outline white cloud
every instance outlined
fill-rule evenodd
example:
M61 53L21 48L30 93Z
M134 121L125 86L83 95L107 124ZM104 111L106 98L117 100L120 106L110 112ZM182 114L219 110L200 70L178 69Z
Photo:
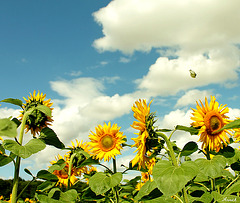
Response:
M240 18L239 8L240 4L239 0L232 0L230 4L228 0L222 0L220 4L218 0L207 1L209 0L184 0L180 1L176 0L116 0L110 2L107 6L94 13L94 17L97 22L102 25L104 37L95 40L94 45L99 51L114 51L119 50L126 53L131 53L135 50L146 51L150 51L152 47L173 46L180 46L192 51L198 50L203 48L212 49L230 43L239 43L240 39L240 27L237 25Z
M187 92L180 98L178 100L175 106L176 107L181 107L193 104L196 104L196 101L200 101L198 100L204 101L205 97L210 98L210 95L212 95L212 91L210 90L205 90L201 91L196 89L192 89L194 90L191 90Z
M122 57L120 57L119 62L124 63L128 63L132 60L130 58Z

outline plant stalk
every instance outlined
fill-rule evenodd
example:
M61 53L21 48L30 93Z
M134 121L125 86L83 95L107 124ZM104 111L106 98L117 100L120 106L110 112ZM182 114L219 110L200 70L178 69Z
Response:
M70 180L72 173L71 175L72 168L72 164L74 157L75 159L76 153L75 153L71 155L69 164L68 173L68 185L67 190L71 189L70 188L70 182L71 184Z

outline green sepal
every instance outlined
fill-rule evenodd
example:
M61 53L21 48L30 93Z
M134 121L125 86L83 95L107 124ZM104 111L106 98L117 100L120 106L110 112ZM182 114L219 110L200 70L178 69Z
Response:
M21 109L23 104L22 101L18 99L8 98L0 101L1 102L10 103L21 107Z
M6 139L8 140L4 140L3 144L2 144L4 148L5 149L10 151L16 155L20 157L25 159L26 158L30 157L31 155L36 153L44 149L46 146L41 140L37 139L31 139L27 144L23 146L18 144L16 141L10 140Z
M190 161L184 162L179 166L173 166L170 161L164 160L159 160L153 168L153 178L157 185L157 186L162 193L166 196L171 196L182 190L187 183L187 182L191 180L197 175L199 170L197 165L194 162Z
M34 108L40 111L46 115L46 116L51 117L52 115L52 111L48 106L42 105L38 105L35 107Z
M55 147L60 149L64 149L65 147L65 146L59 139L54 131L48 127L46 127L41 130L40 135L38 139L42 140L45 144L54 146Z
M196 142L191 141L189 142L185 145L181 151L181 156L188 156L197 151L198 150L198 146Z
M14 121L10 120L10 118L2 118L4 119L0 119L0 136L15 137L17 136L17 126Z
M178 125L174 128L177 130L180 130L188 132L192 135L197 135L199 133L199 129L192 127L188 127L180 125Z

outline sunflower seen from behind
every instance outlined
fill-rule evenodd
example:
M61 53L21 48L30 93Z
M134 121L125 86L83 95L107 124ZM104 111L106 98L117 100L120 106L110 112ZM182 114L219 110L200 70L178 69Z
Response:
M29 130L34 137L37 135L35 134L39 134L41 130L45 127L47 127L52 124L50 123L53 121L51 117L47 116L42 112L37 109L35 109L28 117L26 121L25 130L26 128L26 134ZM29 109L33 107L37 107L39 105L43 105L50 108L52 112L53 108L51 108L52 104L50 99L46 100L45 101L46 95L46 94L41 93L38 91L37 95L35 89L32 95L31 92L29 97L28 95L28 99L27 99L23 97L26 103L22 105L23 111L21 111L20 119L21 121L23 117L25 112L29 110Z
M198 102L196 102L197 104L196 109L191 108L193 111L191 119L194 121L191 125L196 128L200 128L199 131L198 135L200 135L199 141L203 142L202 143L202 149L204 150L206 149L210 151L214 151L218 152L223 146L227 146L229 143L229 139L228 135L232 135L230 130L223 130L219 131L220 129L230 122L229 117L226 115L229 111L228 107L225 106L227 105L220 105L219 107L219 104L214 96L211 96L211 100L209 104L206 97L205 100L205 105L203 104L201 100L200 101L200 106Z
M120 131L120 127L118 127L116 123L111 126L111 122L110 121L107 125L105 122L103 126L99 125L95 129L96 132L91 131L89 135L90 142L88 143L91 149L90 154L95 158L100 160L109 161L113 158L114 160L116 156L121 154L120 150L122 149L122 145L126 140L126 136L122 134L124 133Z
M137 152L137 154L133 160L130 162L132 162L132 166L135 166L138 162L138 169L147 167L146 166L146 162L150 159L147 156L147 151L148 151L146 143L149 136L148 130L147 127L147 119L150 114L150 106L152 102L152 100L147 106L146 100L143 100L139 99L139 101L136 101L132 108L134 118L138 120L139 121L133 121L133 124L130 126L133 128L140 131L138 133L134 133L139 136L136 138L132 138L132 139L135 143L135 144L131 146L134 147L138 148L134 151L134 153Z

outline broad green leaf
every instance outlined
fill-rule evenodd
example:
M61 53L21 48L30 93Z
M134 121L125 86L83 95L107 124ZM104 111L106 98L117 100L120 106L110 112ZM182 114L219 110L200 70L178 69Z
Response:
M213 192L211 193L214 198L214 200L218 202L219 203L234 202L240 202L240 197L233 195L222 195L215 191L211 191Z
M197 143L196 143L192 141L191 141L187 143L183 148L181 152L181 156L188 156L197 151L198 150L198 146Z
M19 145L16 141L10 140L4 140L3 145L3 146L5 149L10 151L18 156L19 156L25 159L26 158L30 157L31 155L40 151L44 149L46 146L41 140L37 139L31 139L27 144L23 146Z
M76 202L76 201L78 194L76 190L75 189L71 189L65 192L61 192L60 195L60 200L64 202L70 202L68 203L72 202Z
M8 164L13 161L16 156L16 155L11 152L9 156L5 155L0 153L0 167Z
M41 184L37 186L37 190L41 191L42 192L43 192L55 186L56 182L48 181L46 181Z
M37 176L36 177L40 179L52 181L58 181L58 177L55 175L46 170L40 170L37 174Z
M210 192L206 192L200 197L195 197L189 196L188 195L190 202L194 202L199 203L197 202L202 203L211 203L213 198L212 194Z
M213 159L209 160L207 160L202 158L195 160L195 162L198 166L200 171L206 176L213 178L216 178L222 176L223 172L224 169L226 165L226 161L225 157L221 156L222 155L218 155L213 157Z
M109 176L102 172L99 172L95 174L89 179L89 185L92 191L96 193L96 195L102 194L108 191L110 188L115 186L120 183L121 179L119 178L121 178L118 172L116 176L115 173L113 176L109 175Z
M230 165L238 161L239 159L240 161L240 151L237 149L235 149L235 152L233 157L229 158L227 158L227 163Z
M193 162L192 161L184 162L179 166L174 166L168 161L164 160L160 160L153 168L153 178L157 185L157 186L162 193L166 196L171 196L175 194L184 188L188 181L192 180L197 174L198 173L198 169L197 165Z
M226 129L233 129L240 128L240 119L236 119L238 120L235 120L227 124L222 128L216 131L216 133Z
M225 145L222 149L221 148L217 154L220 155L224 156L226 158L231 158L235 155L235 151L234 148L233 148L230 146L225 147Z
M199 131L199 130L193 127L189 127L178 125L177 125L175 129L178 130L180 130L188 132L192 135L197 135Z
M135 197L134 199L137 201L141 199L143 197L147 195L156 188L157 188L157 186L155 182L156 181L147 181L141 188L138 193ZM161 194L160 191L159 193Z
M61 159L58 160L58 161L51 166L50 166L48 170L51 174L52 173L56 170L62 170L66 165L66 164L65 160Z
M224 193L224 195L231 195L231 194L236 192L240 192L240 180L238 180L238 181L231 185Z
M240 171L240 161L238 161L232 164L231 165L231 169L235 171Z
M95 165L99 164L99 160L94 159L91 157L89 157L89 158L83 161L77 168L80 168L87 165Z
M5 99L1 101L0 102L10 103L18 106L22 107L22 101L18 99L8 98L6 99Z
M15 122L12 121L8 118L2 118L4 119L0 119L0 136L15 137L17 136L17 124L16 126Z
M53 199L45 195L41 194L35 194L35 196L38 200L39 202L46 203L63 203L58 200Z
M46 115L46 116L51 117L52 115L52 110L48 107L44 105L38 105L34 108L40 111Z
M55 132L51 129L47 127L46 127L42 129L40 133L39 139L43 141L46 144L54 146L57 148L61 149L65 148L64 144L60 141Z

